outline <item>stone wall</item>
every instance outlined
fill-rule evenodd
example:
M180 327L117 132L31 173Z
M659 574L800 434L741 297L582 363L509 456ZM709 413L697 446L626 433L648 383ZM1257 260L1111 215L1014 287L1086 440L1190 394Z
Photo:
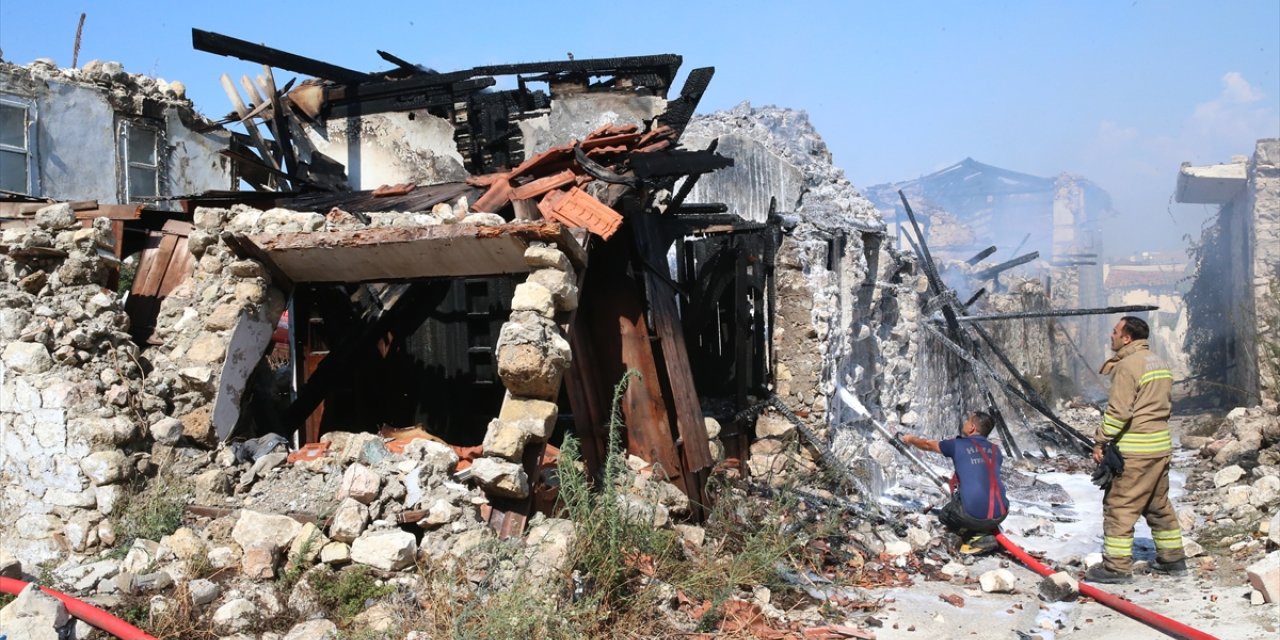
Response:
M81 227L68 204L45 207L36 213L34 226L5 230L0 241L9 251L0 257L0 339L4 342L0 373L0 514L0 544L25 563L38 564L72 552L87 552L114 538L110 524L103 519L111 515L123 492L121 485L132 473L137 452L145 451L143 414L163 407L163 401L146 391L139 349L130 341L128 317L114 294L102 287L109 273L97 250L111 247L110 226L102 219L89 229Z
M1256 345L1254 351L1257 355L1260 400L1265 404L1280 403L1280 139L1259 140L1254 155L1249 164L1249 189L1252 213L1253 257L1251 268L1252 297L1256 305Z
M1198 385L1203 394L1224 398L1225 404L1272 405L1280 400L1280 283L1280 139L1259 140L1254 155L1248 163L1246 188L1222 206L1215 223L1203 232L1200 244L1195 248L1196 278L1185 297L1188 317L1187 348L1193 375L1212 383Z

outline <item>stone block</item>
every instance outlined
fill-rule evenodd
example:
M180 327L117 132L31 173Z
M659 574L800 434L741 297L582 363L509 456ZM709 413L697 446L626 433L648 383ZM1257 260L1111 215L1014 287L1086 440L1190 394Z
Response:
M184 431L184 427L181 421L172 417L167 416L157 421L149 426L149 431L153 440L160 443L171 445L175 444L182 438Z
M572 311L578 307L579 292L574 273L553 269L539 269L530 274L528 281L540 285L550 292L556 308L561 311Z
M554 429L559 410L558 405L554 402L530 398L522 398L507 394L499 413L499 419L508 422L520 422L535 440L544 441L549 438Z
M508 322L504 324L499 336L497 347L499 374L505 386L513 395L554 401L558 397L562 375L571 363L571 351L568 343L561 334L558 326L548 319L526 312L513 314Z
M1225 494L1222 501L1222 506L1228 509L1233 509L1250 504L1253 492L1252 486L1244 485L1233 485L1226 488Z
M188 589L193 605L198 606L205 606L215 601L221 593L221 589L217 583L206 579L195 579L188 582Z
M292 566L308 567L316 563L321 551L330 541L314 523L305 523L300 531L291 544L285 559L288 564Z
M171 534L161 538L160 545L172 552L174 556L180 560L187 560L204 555L207 551L207 544L188 527L180 527Z
M577 541L577 533L574 523L569 520L552 518L544 520L531 528L525 538L526 554L530 561L528 565L536 578L567 574L569 569L570 555Z
M0 577L15 578L20 578L23 574L21 562L10 552L0 547Z
M129 461L123 452L116 450L94 452L82 460L80 464L80 469L91 482L95 486L114 484L124 480L127 476L130 468Z
M1257 507L1262 507L1270 505L1280 500L1280 477L1272 476L1265 476L1255 480L1251 486L1253 490L1250 497L1250 503Z
M329 533L331 539L341 542L349 543L356 539L364 530L369 521L369 512L367 506L349 498L342 501L334 514Z
M478 484L486 490L496 495L517 498L527 497L529 493L529 484L527 475L521 465L501 459L490 457L484 457L476 460L471 467L472 477Z
M356 463L349 466L345 472L342 481L337 497L339 499L350 498L367 505L374 501L378 496L381 485L381 478L375 471L360 463Z
M570 271L572 267L567 256L557 248L546 246L531 245L525 250L524 257L527 264L534 269L548 268L563 271Z
M1214 474L1213 482L1216 488L1221 488L1233 484L1242 478L1246 473L1244 469L1237 465L1231 465L1221 469Z
M350 546L345 543L336 541L332 541L321 548L319 559L322 562L329 565L339 565L348 563L351 559Z
M258 605L246 598L237 598L226 602L215 611L212 618L213 627L219 633L229 635L242 631L254 625L260 613Z
M406 457L416 460L421 460L428 471L435 474L444 474L451 473L459 461L457 453L446 444L426 439L420 439L410 442L405 448L404 453Z
M356 539L351 546L351 560L356 563L368 565L386 571L397 571L413 564L416 553L416 537L411 533L399 530L389 530L367 533Z
M1280 551L1273 551L1259 561L1249 566L1246 571L1250 585L1256 590L1262 593L1265 603L1275 603L1280 602Z
M519 462L522 458L525 447L530 439L529 433L517 423L494 419L489 423L483 443L483 450L485 455L499 457L514 462Z
M36 584L30 584L21 591L14 600L0 610L0 629L15 640L58 640L63 637L62 630L68 627L71 619L64 604L60 600L44 593Z
M232 539L244 549L258 544L277 551L288 546L302 529L302 524L287 516L262 513L243 509L231 533Z
M982 591L988 593L1012 593L1016 587L1017 581L1016 577L1013 573L1006 569L996 569L985 573L980 576L979 580Z
M241 560L241 572L243 576L255 580L266 580L275 577L275 569L279 554L279 547L274 547L265 543L257 543L243 547L243 554Z
M300 623L292 627L282 640L336 640L340 637L336 625L331 621L324 619L318 619Z
M32 342L10 342L4 349L1 356L6 367L16 373L33 375L48 372L53 366L54 362L47 349L43 344Z
M777 438L782 438L793 434L796 430L795 425L785 417L780 414L771 411L760 414L755 425L757 437L762 438L768 437Z
M1066 571L1060 571L1048 576L1044 577L1040 585L1040 591L1048 601L1053 602L1067 601L1075 598L1079 592L1079 582Z
M58 203L37 209L34 218L36 224L39 228L51 231L57 231L80 228L80 226L75 217L75 213L70 203Z
M511 304L512 312L518 312L523 311L532 312L547 318L554 318L556 305L551 293L547 288L535 282L527 281L516 286Z

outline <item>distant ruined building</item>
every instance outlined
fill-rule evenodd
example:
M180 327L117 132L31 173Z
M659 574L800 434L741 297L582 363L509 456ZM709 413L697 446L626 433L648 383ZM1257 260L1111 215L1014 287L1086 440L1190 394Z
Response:
M1103 307L1109 303L1103 275L1101 220L1114 214L1109 194L1088 180L1064 173L1049 179L999 168L967 158L959 163L916 179L868 187L867 196L878 207L893 237L903 246L909 246L904 227L910 226L898 191L907 198L920 219L926 241L940 263L952 263L954 275L967 271L970 276L942 275L964 295L985 288L989 302L993 294L1009 292L1013 273L1043 281L1039 302L1026 302L1037 307L1070 308ZM1026 371L1039 371L1060 381L1089 381L1104 358L1110 319L1101 315L1042 320L1044 334L1054 336L1051 349L1029 344L1006 344L1014 354L1025 354L1019 365ZM997 262L997 267L1031 263L1037 268L1022 267L1017 272L984 267ZM1006 324L1002 330L1026 332ZM1025 297L1026 287L1020 287L1017 296ZM981 260L987 260L982 266L970 269Z

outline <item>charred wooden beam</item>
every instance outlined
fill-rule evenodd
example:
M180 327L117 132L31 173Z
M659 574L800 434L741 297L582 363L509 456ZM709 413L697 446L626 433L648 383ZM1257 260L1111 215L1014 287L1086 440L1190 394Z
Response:
M715 72L715 67L704 67L691 70L681 90L680 96L668 104L668 108L659 118L659 122L672 128L675 132L675 139L678 140L691 120Z
M371 78L368 74L232 37L216 33L192 28L193 49L259 63L319 78L346 83L364 82Z
M996 252L997 247L993 245L988 247L965 262L971 266L975 265Z
M633 153L629 155L628 163L635 175L641 178L694 175L707 173L734 165L733 159L715 153L714 149L697 151L685 151L681 150L640 153Z
M966 311L974 304L985 295L987 291L986 288L981 288L971 296L963 305L964 310Z
M1159 306L1149 305L1129 305L1099 308L1066 309L1004 313L964 316L958 319L967 322L976 322L1051 317L1060 317L1094 315L1105 315L1117 313L1145 312L1158 310Z
M1002 272L1032 261L1039 257L1039 251L1033 251L1005 262L976 273L972 277L977 280L984 280L993 278Z
M683 204L684 200L688 197L699 180L702 174L694 174L688 176L673 196L669 204L669 208L679 210ZM707 152L714 153L718 147L719 142L719 138L716 138L711 141L706 150Z
M898 192L915 234L919 241L917 246L913 240L912 245L917 251L921 259L929 285L935 296L942 296L946 288L941 279L935 263L928 248L927 243L913 211L902 190ZM951 305L943 303L942 310L950 334L960 340L961 334L955 310Z
M1007 391L1039 411L1033 400L1019 388L1015 387L995 372L991 367L962 348L929 322L920 324L940 341L946 348L971 365L973 369L984 377L1000 385ZM1085 436L1055 416L1045 415L1054 427L1068 436L1085 452L1092 452L1092 440Z

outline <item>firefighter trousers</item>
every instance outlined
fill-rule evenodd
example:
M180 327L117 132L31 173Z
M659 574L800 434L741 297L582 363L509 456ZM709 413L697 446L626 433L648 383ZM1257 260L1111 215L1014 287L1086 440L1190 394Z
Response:
M1110 569L1124 573L1131 572L1134 527L1139 517L1145 517L1151 529L1159 561L1166 563L1185 559L1180 526L1172 504L1168 497L1170 456L1150 459L1126 459L1123 473L1115 479L1104 495L1104 528L1103 553L1105 565Z

